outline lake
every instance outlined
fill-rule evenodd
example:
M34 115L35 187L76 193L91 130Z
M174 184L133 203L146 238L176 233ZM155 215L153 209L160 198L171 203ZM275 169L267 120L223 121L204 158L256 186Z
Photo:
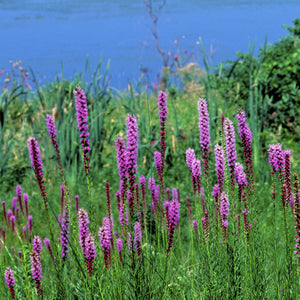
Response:
M84 1L74 0L24 0L0 1L0 34L1 38L0 69L11 70L10 60L14 61L22 60L22 66L26 68L30 67L41 75L44 81L53 80L63 67L65 77L70 79L75 72L84 71L87 54L93 70L102 56L104 64L110 61L110 85L120 89L125 88L129 80L138 81L141 67L148 68L151 80L155 81L157 72L162 68L162 59L155 47L152 31L153 25L150 19L143 0L88 0ZM202 67L201 39L212 66L226 59L234 59L237 51L248 52L249 44L256 45L256 49L264 43L266 35L269 43L278 41L281 36L286 35L287 31L283 28L283 24L292 25L294 19L300 16L300 1L256 0L251 1L241 0L173 0L167 1L165 6L159 14L158 25L159 40L163 49L172 55L180 55L186 51L188 56L192 52ZM161 1L153 1L154 10ZM3 74L0 82L1 86L5 80Z

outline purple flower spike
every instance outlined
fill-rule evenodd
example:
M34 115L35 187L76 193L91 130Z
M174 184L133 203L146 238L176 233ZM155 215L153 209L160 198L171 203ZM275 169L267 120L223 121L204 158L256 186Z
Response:
M17 185L16 188L16 194L18 198L18 202L22 213L24 213L23 209L22 200L22 190L21 185Z
M202 148L204 164L205 174L207 179L209 177L208 170L209 166L208 161L208 152L210 143L209 122L209 117L207 103L205 99L201 98L200 97L198 102L199 122L200 142L200 144Z
M239 186L244 187L248 184L247 181L246 176L243 170L243 165L239 163L236 163L235 166L235 174L236 180Z
M124 180L127 174L127 155L125 145L125 143L122 137L118 136L116 141L115 142L115 146L117 154L117 160L119 172L120 179L123 180Z
M186 150L186 161L188 166L192 173L192 164L194 159L196 159L196 158L195 154L194 149L189 148L189 149Z
M30 254L31 265L31 269L32 277L35 282L36 286L37 294L40 295L42 294L41 280L42 278L42 271L40 257L38 253L36 251L32 250Z
M44 238L44 243L49 252L50 255L53 261L55 261L55 258L54 258L52 249L50 244L50 240L48 238Z
M223 192L221 193L220 202L220 208L221 222L223 233L224 238L225 242L227 238L227 229L228 223L227 218L229 214L229 202L228 197L225 192Z
M103 252L104 258L104 262L106 270L107 269L109 269L111 262L111 245L110 230L104 224L103 226L99 228L98 237L99 235L100 243Z
M12 214L15 215L17 202L17 198L15 197L13 197L12 202Z
M270 145L268 150L269 154L269 162L274 172L280 171L281 172L284 167L284 155L281 144L277 143L278 144L272 144Z
M6 224L8 223L7 220L6 205L5 201L2 201L3 213L3 214Z
M94 242L94 237L90 235L89 234L85 241L85 247L86 251L85 255L86 259L86 264L89 276L92 276L93 274L93 266L94 260L96 256L96 248Z
M135 238L134 239L134 245L137 250L137 252L138 258L141 254L141 227L139 222L136 222L134 225Z
M52 116L48 114L47 115L47 116L45 120L48 132L51 138L55 139L56 137L56 128L55 123Z
M118 237L116 241L117 245L117 250L119 254L120 263L122 264L122 252L123 242L122 238L119 237L119 239Z
M27 144L29 148L29 152L31 161L31 164L34 170L37 182L41 192L41 194L43 198L46 209L47 209L47 202L46 191L44 183L43 172L43 168L41 158L40 149L39 145L37 141L34 137L32 137L28 139Z
M83 155L84 165L86 175L88 175L89 169L89 160L88 151L90 151L91 150L89 140L89 135L90 135L88 131L89 130L88 123L88 109L87 105L86 96L84 92L81 88L77 86L73 93L75 97L76 114L78 126L80 133L81 142Z
M161 180L162 172L162 162L161 153L157 151L155 151L154 154L154 159L155 165L159 179L160 180Z
M13 271L9 268L6 268L5 273L5 281L7 286L8 286L10 293L11 300L12 299L16 299L15 296L15 283Z
M12 232L15 233L15 217L13 214L10 218L12 228Z
M215 154L216 164L215 164L218 182L219 188L221 192L223 189L223 184L225 179L225 175L224 168L225 170L224 157L224 153L223 149L220 145L216 144L215 147Z
M200 195L201 191L201 165L200 160L196 159L194 159L192 163L192 175L195 181L196 189L196 190Z
M88 225L90 222L88 217L88 213L82 208L81 208L78 213L79 228L80 244L84 255L85 253L85 241L89 234L90 234Z
M70 219L68 211L65 209L64 208L63 215L61 222L61 236L60 240L61 246L61 254L62 260L63 260L67 259L69 251L69 235L70 223Z
M36 252L37 252L38 255L40 255L40 253L42 250L42 244L41 240L39 236L34 236L32 243L33 250Z
M160 122L160 144L161 148L162 164L162 172L164 171L164 167L165 161L164 161L166 146L166 125L168 112L167 103L167 95L166 93L161 91L159 95L157 100L158 106L158 110Z
M174 235L175 229L179 222L179 215L180 203L176 200L174 200L170 202L166 201L164 204L166 215L167 226L168 232L168 245L167 252L169 252L170 251L173 244Z
M234 178L235 174L234 172L235 164L237 156L236 150L235 139L235 133L233 123L230 119L226 118L224 125L225 139L227 162L228 165L231 178L231 186L233 190L234 188L234 183L235 185Z

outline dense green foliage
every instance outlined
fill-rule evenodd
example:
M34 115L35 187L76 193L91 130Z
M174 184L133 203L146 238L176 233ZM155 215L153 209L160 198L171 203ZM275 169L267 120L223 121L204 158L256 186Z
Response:
M217 88L226 101L233 101L246 104L251 94L256 90L259 98L258 108L258 112L261 118L261 129L267 128L277 133L280 126L286 130L292 132L299 138L300 136L299 119L300 115L300 38L299 34L300 28L300 20L296 19L293 26L287 28L290 34L284 37L278 42L260 48L258 57L253 57L253 49L246 53L237 53L238 58L234 61L225 62L221 67L222 76L218 77ZM220 65L216 73L220 72ZM245 107L248 111L250 107Z

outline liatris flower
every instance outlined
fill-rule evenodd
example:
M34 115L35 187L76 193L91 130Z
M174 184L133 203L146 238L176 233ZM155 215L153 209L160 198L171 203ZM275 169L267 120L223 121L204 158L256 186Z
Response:
M284 166L284 155L281 144L277 143L278 144L272 144L270 145L268 150L269 154L269 162L272 167L273 172L277 172L277 171L281 172L283 170Z
M15 197L13 197L12 202L12 214L15 215L16 213L17 198Z
M32 243L33 250L39 255L40 255L40 253L42 250L42 244L41 240L39 236L34 236Z
M291 170L291 164L290 160L291 152L290 150L285 150L284 152L283 150L285 164L284 171L284 184L286 187L286 192L285 205L288 205L289 201L290 203L292 193L291 188L291 180L290 176Z
M128 218L127 209L125 208L125 204L121 202L121 204L119 208L119 221L121 226L124 227L124 225L128 225Z
M30 214L28 217L28 227L30 235L32 234L32 220L33 218Z
M295 242L296 242L295 246L296 250L294 251L294 255L295 253L299 259L300 257L300 192L298 176L295 172L293 175L293 186L295 199L294 200L294 207L293 211L294 217L295 223L294 221L295 237Z
M25 207L25 212L27 218L28 216L29 211L28 206L28 194L24 193L23 196L24 203Z
M78 213L79 229L80 243L82 250L83 254L85 254L85 241L89 234L90 234L88 225L90 222L88 217L88 213L82 208L81 208Z
M70 219L69 214L67 209L65 208L63 212L63 214L61 222L61 235L60 239L61 247L61 256L62 260L63 260L67 259L69 251L69 235L70 223Z
M228 165L231 178L231 186L233 191L235 184L234 180L235 172L234 173L235 164L237 156L236 150L235 139L235 133L233 123L230 119L226 118L224 125L225 141L226 150L227 162Z
M134 186L136 178L137 165L138 145L138 127L136 118L132 115L128 115L127 118L127 145L126 149L127 157L127 170L128 180L130 195L128 203L129 207L129 211L131 219L133 219L134 215Z
M90 135L88 131L89 130L88 123L88 109L87 105L86 96L84 92L81 88L77 86L73 93L75 96L76 114L78 126L78 128L81 134L80 135L83 155L84 165L86 175L88 175L89 169L89 160L88 151L90 151L91 150L89 140L89 135Z
M118 237L116 241L117 245L117 250L119 254L120 263L122 264L122 253L123 241L119 236L119 239Z
M7 286L8 286L10 293L11 300L12 299L16 299L15 296L15 283L13 271L9 268L7 267L4 274L5 276L5 281Z
M16 188L16 194L18 198L19 207L20 207L22 213L24 213L23 209L22 200L22 190L21 185L17 185Z
M175 188L173 188L172 191L172 196L173 200L179 201L178 194L178 190Z
M40 256L36 251L32 250L30 254L31 265L31 269L32 277L35 282L37 293L39 297L42 293L41 281L42 277L42 269L41 265Z
M136 182L135 187L136 202L135 204L137 208L137 213L138 219L141 227L142 229L142 215L140 207L140 201L139 188L139 184L137 183Z
M239 133L241 138L244 155L245 165L245 169L250 192L253 193L252 189L254 181L253 165L252 160L252 150L251 146L252 140L252 133L247 123L246 122L247 118L246 117L245 112L240 109L237 113L236 118L239 122L238 121Z
M155 151L154 154L154 159L155 165L159 179L160 183L161 182L162 174L162 160L161 153L157 151Z
M47 203L48 201L46 195L46 191L44 183L43 172L43 168L41 158L40 149L39 145L37 141L34 137L32 137L28 139L27 144L29 148L29 152L31 161L31 164L34 170L37 182L41 192L42 198L43 196L44 204L47 211Z
M10 220L12 228L12 232L15 233L15 217L13 214L10 218Z
M200 141L200 144L202 148L203 155L204 167L206 178L210 177L209 176L208 169L209 169L208 156L208 152L210 143L209 124L209 117L207 103L205 99L199 98L198 104L199 120Z
M161 160L161 167L162 177L164 172L165 160L166 140L166 125L168 112L167 103L167 95L165 92L161 91L157 99L158 106L158 110L160 122L160 140Z
M19 207L16 207L16 216L15 214L16 218L16 222L18 222L19 216Z
M117 154L117 158L119 173L120 179L124 181L125 178L127 174L127 155L125 147L125 143L123 139L123 138L118 136L116 142L115 140L115 145Z
M98 235L100 240L100 244L103 252L104 257L104 261L105 267L107 270L110 266L111 262L111 246L110 233L109 228L105 227L107 226L101 226L103 227L99 227L99 230Z
M6 237L6 233L4 228L2 228L2 240L5 245Z
M248 243L249 240L249 228L250 228L247 216L249 213L249 211L248 210L244 210L242 211L244 222L244 231L245 237Z
M103 226L105 226L107 228L108 232L108 236L110 240L111 244L112 247L113 245L113 219L112 217L108 218L110 217L104 217L103 222Z
M53 252L50 244L50 240L48 238L44 238L44 243L49 252L50 255L53 261L55 262L55 257L53 256Z
M49 136L50 136L52 144L55 150L56 154L56 159L59 167L60 173L60 175L64 183L65 183L65 179L62 165L59 147L58 143L56 139L56 128L55 123L52 116L48 114L45 120Z
M178 224L179 220L179 215L180 203L176 200L172 200L167 206L166 212L168 232L168 245L167 252L169 252L172 246L174 237L174 233L175 229ZM166 203L165 206L166 208Z
M194 159L192 163L192 175L195 181L196 189L197 193L200 194L201 192L201 165L200 160L196 159Z
M193 176L193 162L196 158L195 153L193 149L190 148L186 150L186 161L189 168L191 172L191 180L193 189L193 193L197 192L196 191L196 182L194 177Z
M76 195L75 195L74 199L75 197L75 202L76 212L78 215L79 209L79 197L80 196Z
M134 233L135 231L134 243L135 249L136 247L138 258L141 254L141 227L139 222L136 222L134 225Z
M215 147L215 154L216 164L215 164L217 176L218 183L220 191L224 190L223 189L223 185L225 177L224 167L225 169L224 160L224 153L223 149L220 145L216 144Z
M92 276L93 270L93 266L94 260L96 256L96 250L94 242L94 237L90 235L89 234L85 241L85 251L86 264L89 276Z
M229 204L228 197L225 192L223 192L221 193L220 202L220 207L221 223L223 234L224 239L226 242L227 236L227 229L228 223L227 219L229 212Z
M243 191L245 186L248 184L246 177L246 175L243 170L243 165L239 163L236 163L235 166L235 175L236 179L239 189L239 199L240 203L244 201L245 200L245 196ZM247 211L247 203L245 203L245 208Z
M202 221L202 225L203 229L204 240L207 241L209 237L209 215L207 210L205 210L204 216L201 221Z
M214 197L215 207L215 216L216 226L217 228L218 221L218 217L220 213L220 200L219 202L221 192L220 191L219 185L217 183L213 188L212 196Z
M3 214L6 224L8 224L7 217L6 209L6 205L5 201L2 201L3 213Z

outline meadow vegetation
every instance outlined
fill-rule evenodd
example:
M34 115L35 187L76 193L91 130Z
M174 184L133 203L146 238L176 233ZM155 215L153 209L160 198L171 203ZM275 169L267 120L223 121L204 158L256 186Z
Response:
M101 60L95 71L91 72L87 63L88 79L79 74L71 81L59 77L53 82L41 85L34 73L23 69L20 62L15 63L12 72L7 73L1 94L0 123L0 164L2 213L0 218L1 232L0 269L2 280L0 299L149 299L297 299L300 291L299 246L300 232L299 143L299 20L295 20L294 26L289 29L290 34L277 43L261 48L258 57L254 57L252 50L245 54L239 53L237 61L224 63L213 69L204 57L205 67L204 73L196 64L177 69L162 80L165 90L160 92L160 83L147 87L142 84L130 85L126 91L116 91L109 86L108 67L103 67ZM182 58L176 57L177 67Z

